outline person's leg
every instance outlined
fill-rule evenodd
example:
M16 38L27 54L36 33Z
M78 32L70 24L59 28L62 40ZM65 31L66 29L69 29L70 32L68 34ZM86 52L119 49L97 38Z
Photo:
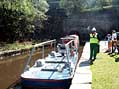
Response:
M114 42L112 40L112 53L114 53Z
M117 48L117 41L114 41L114 47L113 51L115 54L115 52Z
M108 41L108 51L110 47L110 41Z
M119 45L117 45L118 55L119 53Z
M117 49L119 55L119 41L117 41Z
M93 62L92 58L94 55L94 44L90 44L90 63L92 66Z
M112 44L111 40L110 42L109 40L109 48L108 46L109 52L111 52Z
M114 45L114 54L115 52L117 47L118 46Z
M93 54L93 44L90 44L90 60L92 60Z
M98 51L98 44L94 44L94 59L95 61Z

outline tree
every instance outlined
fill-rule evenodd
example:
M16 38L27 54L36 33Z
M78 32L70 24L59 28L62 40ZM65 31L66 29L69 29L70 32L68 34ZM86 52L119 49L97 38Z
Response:
M107 6L112 5L112 0L61 0L60 2L60 6L65 9L67 10L67 14L70 14L75 12L73 11L77 12L76 11L80 12L84 11L88 11L100 9L103 9L103 6Z
M47 16L45 14L48 10L49 6L47 2L45 1L47 0L1 0L0 3L0 28L1 30L0 35L3 35L5 36L5 41L13 41L17 39L21 39L21 37L23 38L33 31L34 30L33 27L33 20L37 17L40 21L41 19L41 22L47 19ZM0 36L2 37L4 36Z

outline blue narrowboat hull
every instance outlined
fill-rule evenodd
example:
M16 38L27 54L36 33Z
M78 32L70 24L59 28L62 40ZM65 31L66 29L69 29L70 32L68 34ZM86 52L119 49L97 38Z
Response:
M21 80L22 84L22 85L25 89L28 88L26 89L31 88L45 89L68 89L71 84L71 82L72 78L68 79L59 80L55 80L51 79L53 80L49 79L51 80L43 79L30 79L25 78L21 79L22 81Z

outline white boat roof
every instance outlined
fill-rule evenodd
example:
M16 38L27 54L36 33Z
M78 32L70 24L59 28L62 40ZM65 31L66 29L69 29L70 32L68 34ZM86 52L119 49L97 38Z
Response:
M75 38L72 36L67 36L65 37L60 38L63 40L67 39L72 40Z

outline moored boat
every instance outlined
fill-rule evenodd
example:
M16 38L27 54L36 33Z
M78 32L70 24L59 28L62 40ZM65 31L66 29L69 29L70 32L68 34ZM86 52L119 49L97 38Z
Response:
M57 51L50 51L52 52L48 54L48 56L42 59L38 59L33 66L28 68L28 66L26 67L24 71L21 75L21 79L22 85L25 89L27 88L31 88L50 89L68 89L71 83L72 79L74 75L78 60L78 48L76 46L77 44L75 43L76 37L74 36L66 36L68 37L61 38L62 42L63 43L58 44L57 47Z

